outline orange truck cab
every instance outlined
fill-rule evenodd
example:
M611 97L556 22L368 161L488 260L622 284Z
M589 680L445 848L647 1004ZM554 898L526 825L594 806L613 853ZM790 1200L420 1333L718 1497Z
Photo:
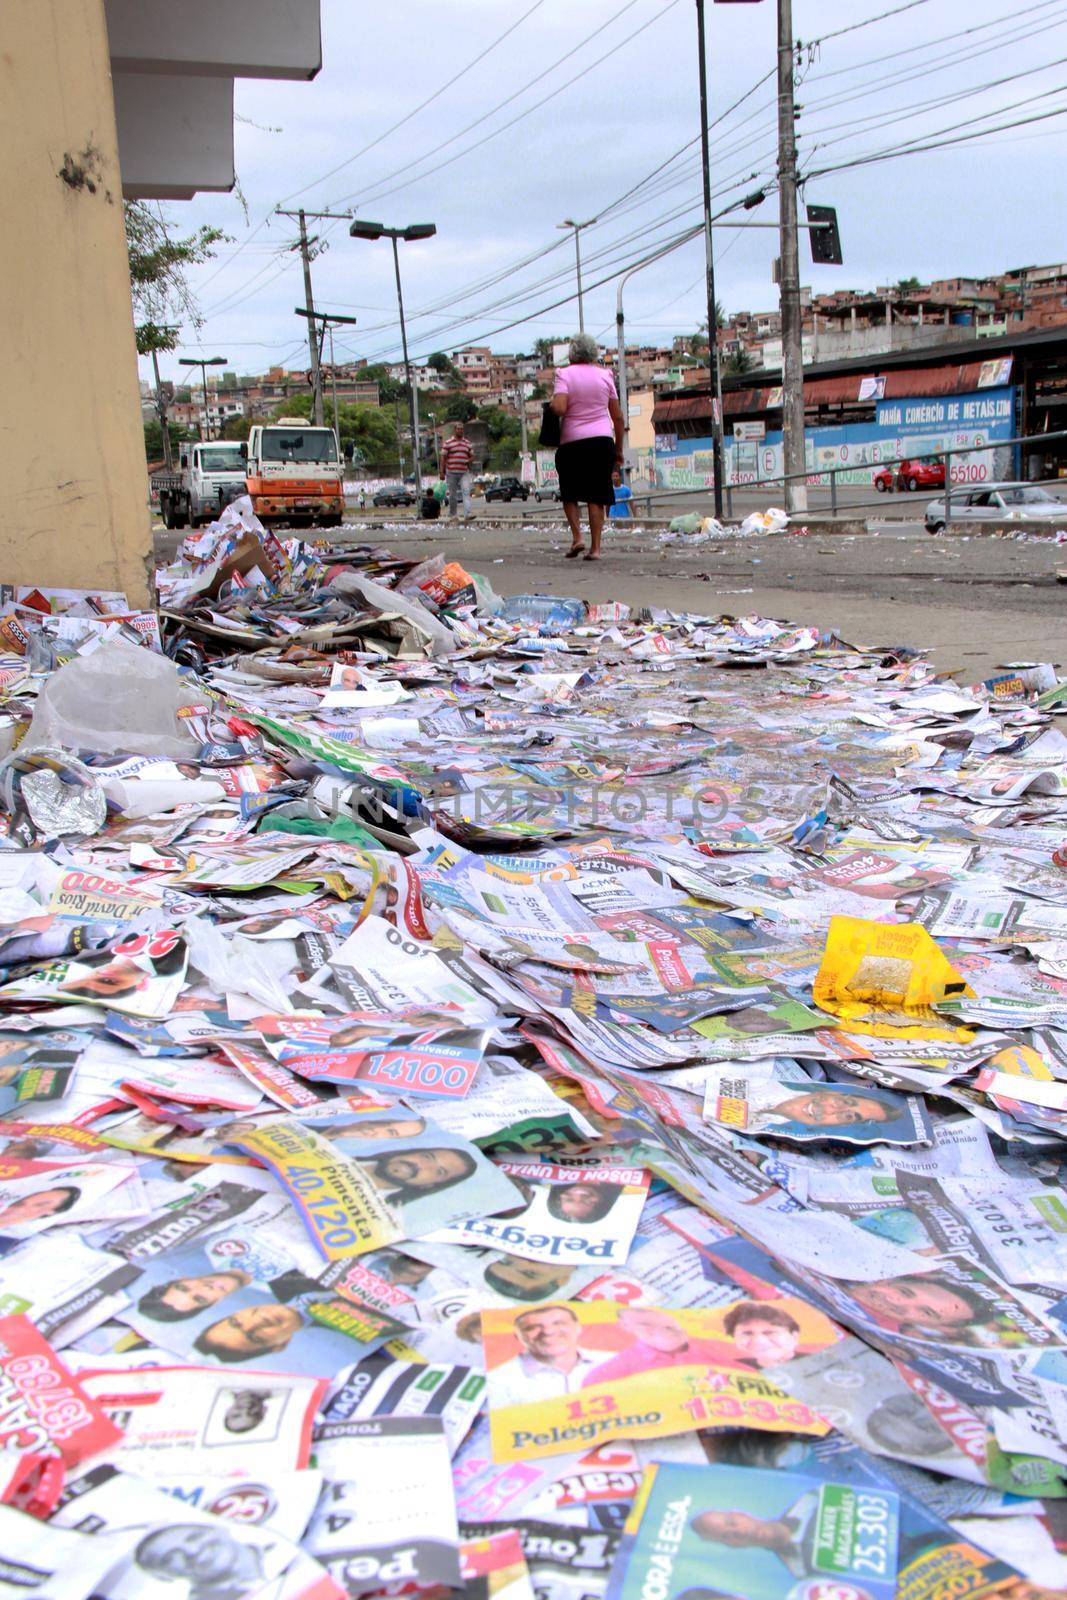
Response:
M343 470L334 430L312 424L301 418L283 418L274 423L253 425L249 434L246 472L247 488L256 514L265 525L298 525L338 526L344 518Z

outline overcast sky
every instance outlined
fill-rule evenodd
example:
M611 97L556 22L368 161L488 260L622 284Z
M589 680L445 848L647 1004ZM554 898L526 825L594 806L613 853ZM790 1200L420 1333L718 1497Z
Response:
M192 280L205 320L201 333L186 327L179 353L221 355L242 374L304 364L301 271L293 224L271 215L276 204L348 211L393 225L434 221L437 238L400 247L412 355L483 341L500 350L527 350L535 338L577 329L573 247L559 220L601 218L583 234L586 329L613 342L617 274L701 219L694 0L322 0L323 70L311 83L236 82L236 165L250 220L234 195L208 195L166 208L179 229L212 222L232 237ZM966 143L811 178L805 197L839 208L845 266L812 267L802 244L802 281L817 291L995 271L1067 259L1061 196L1067 115L995 132L1000 125L1067 107L1067 0L793 0L796 38L823 41L803 56L799 127L802 171L812 172L900 146L977 134ZM712 182L718 210L773 180L775 167L775 3L715 4L708 2ZM337 356L397 360L400 349L390 246L351 240L345 224L314 225L328 247L312 265L317 306L357 316L359 326L336 335ZM655 343L694 329L704 316L703 247L699 238L631 279L625 298L628 342ZM773 308L773 230L716 230L718 296L728 312ZM776 220L774 193L748 220ZM164 376L180 376L174 357L165 357Z

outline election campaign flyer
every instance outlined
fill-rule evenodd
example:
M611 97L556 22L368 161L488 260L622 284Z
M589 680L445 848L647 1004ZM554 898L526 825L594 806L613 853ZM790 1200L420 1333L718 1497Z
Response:
M108 1461L118 1468L149 1478L207 1472L213 1475L254 1475L259 1471L306 1468L310 1462L312 1425L327 1382L323 1379L257 1372L232 1373L203 1366L176 1365L148 1368L83 1368L79 1376L83 1388L122 1432L120 1443L109 1448Z
M256 1018L254 1025L276 1061L306 1079L344 1085L359 1081L396 1094L419 1094L447 1098L463 1098L474 1081L489 1035L489 1029L447 1022L440 1013L412 1011L405 1015L366 1012L326 1016L310 1013Z
M486 1380L483 1374L465 1366L433 1362L412 1362L391 1358L382 1351L368 1356L347 1371L338 1385L332 1389L322 1414L329 1424L383 1416L440 1418L450 1450L454 1454L472 1427L485 1402Z
M704 1118L736 1133L767 1135L798 1142L829 1139L861 1145L880 1143L899 1145L932 1144L932 1133L928 1114L919 1097L902 1095L886 1089L812 1081L797 1070L789 1080L755 1072L748 1065L743 1071L733 1067L715 1067L705 1077Z
M556 1520L541 1520L526 1516L513 1523L529 1573L531 1586L538 1600L604 1600L609 1578L622 1536L616 1531L568 1526ZM498 1535L499 1523L463 1521L461 1531L465 1541L479 1541Z
M0 1504L0 1596L7 1600L23 1595L30 1600L86 1600L100 1592L105 1576L129 1549L129 1542L120 1535L93 1536L65 1530L52 1523L46 1531L37 1517Z
M0 1000L6 1003L13 1001L58 1002L104 1006L130 1016L164 1018L172 1011L183 986L187 963L186 939L173 929L160 929L151 934L129 934L114 942L109 949L79 952L71 956L48 961L0 986Z
M476 1148L415 1112L353 1114L344 1110L333 1116L319 1114L312 1123L281 1116L233 1123L224 1132L238 1149L255 1156L269 1166L285 1189L323 1256L329 1261L353 1257L470 1217L516 1209L524 1197L514 1184Z
M290 1256L264 1242L263 1235L236 1238L225 1231L193 1244L141 1261L142 1275L130 1289L131 1303L120 1318L151 1343L189 1361L231 1367L247 1364L258 1370L332 1377L339 1369L362 1358L405 1327L400 1321L332 1288L292 1266Z
M549 1164L505 1160L496 1163L526 1194L528 1203L519 1213L507 1216L472 1218L460 1225L438 1230L427 1236L431 1241L486 1246L519 1258L556 1265L615 1264L625 1263L648 1192L650 1174L641 1168L608 1166L565 1167Z
M253 1474L215 1475L205 1472L153 1477L153 1487L173 1497L179 1506L192 1506L223 1519L269 1527L294 1544L299 1543L320 1497L323 1481L323 1473L313 1468L292 1470L260 1470Z
M482 1538L464 1539L460 1545L461 1580L466 1600L534 1600L534 1593L520 1538L515 1529L503 1528Z
M315 1460L325 1479L324 1492L309 1526L305 1546L351 1597L394 1585L460 1585L459 1539L449 1449L441 1418L393 1416L325 1423L315 1431Z
M0 1032L0 1116L5 1116L24 1102L62 1099L68 1091L78 1062L85 1049L85 1038L72 1030L53 1029L30 1036Z
M270 1594L285 1600L343 1600L344 1591L329 1580L317 1562L268 1525L231 1516L225 1518L177 1501L155 1485L109 1466L97 1467L69 1485L49 1525L124 1542L124 1548L108 1574L105 1589L107 1600L140 1600L182 1581L188 1600L235 1600L240 1596Z
M69 1468L119 1442L123 1432L60 1360L51 1346L25 1314L14 1314L0 1318L0 1454L11 1452L60 1457Z
M831 1600L893 1600L897 1593L899 1496L888 1490L824 1482L796 1473L723 1466L690 1467L668 1464L649 1467L629 1518L608 1586L608 1600L694 1600L697 1595L745 1596L745 1600Z
M791 1398L761 1370L753 1357L740 1362L722 1308L671 1310L594 1302L554 1302L524 1309L488 1309L481 1312L493 1454L498 1462L566 1453L603 1442L658 1437L720 1425L823 1435L830 1427L800 1399ZM822 1317L819 1330L832 1326Z

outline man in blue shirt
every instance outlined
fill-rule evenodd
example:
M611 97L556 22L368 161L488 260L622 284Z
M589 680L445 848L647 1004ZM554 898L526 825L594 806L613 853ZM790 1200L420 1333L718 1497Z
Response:
M612 479L615 498L615 502L609 511L609 518L617 520L632 520L632 511L631 506L632 492L629 486L623 481L620 469L615 468Z

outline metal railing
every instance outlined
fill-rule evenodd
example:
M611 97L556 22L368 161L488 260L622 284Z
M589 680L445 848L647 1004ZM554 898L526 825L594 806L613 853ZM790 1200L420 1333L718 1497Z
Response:
M991 440L981 445L952 447L884 459L876 462L809 470L801 474L778 474L742 483L728 481L724 486L726 516L733 517L733 494L756 494L798 480L813 488L823 488L820 480L829 478L830 516L853 510L871 511L871 502L867 500L842 503L838 481L840 476L870 470L872 487L875 473L910 462L941 461L945 467L945 487L943 491L932 490L930 494L944 493L946 526L952 521L952 496L981 489L981 481L952 484L952 461L956 458L1026 445L1037 445L1067 438L1067 429L1038 434ZM644 516L653 517L652 505L657 501L675 501L686 498L712 495L710 486L691 488L658 488L633 492L632 505L635 512L641 503L645 506ZM1045 483L1062 483L1067 493L1067 480L1039 479L1025 480L1035 486ZM986 482L1003 481L993 477Z

